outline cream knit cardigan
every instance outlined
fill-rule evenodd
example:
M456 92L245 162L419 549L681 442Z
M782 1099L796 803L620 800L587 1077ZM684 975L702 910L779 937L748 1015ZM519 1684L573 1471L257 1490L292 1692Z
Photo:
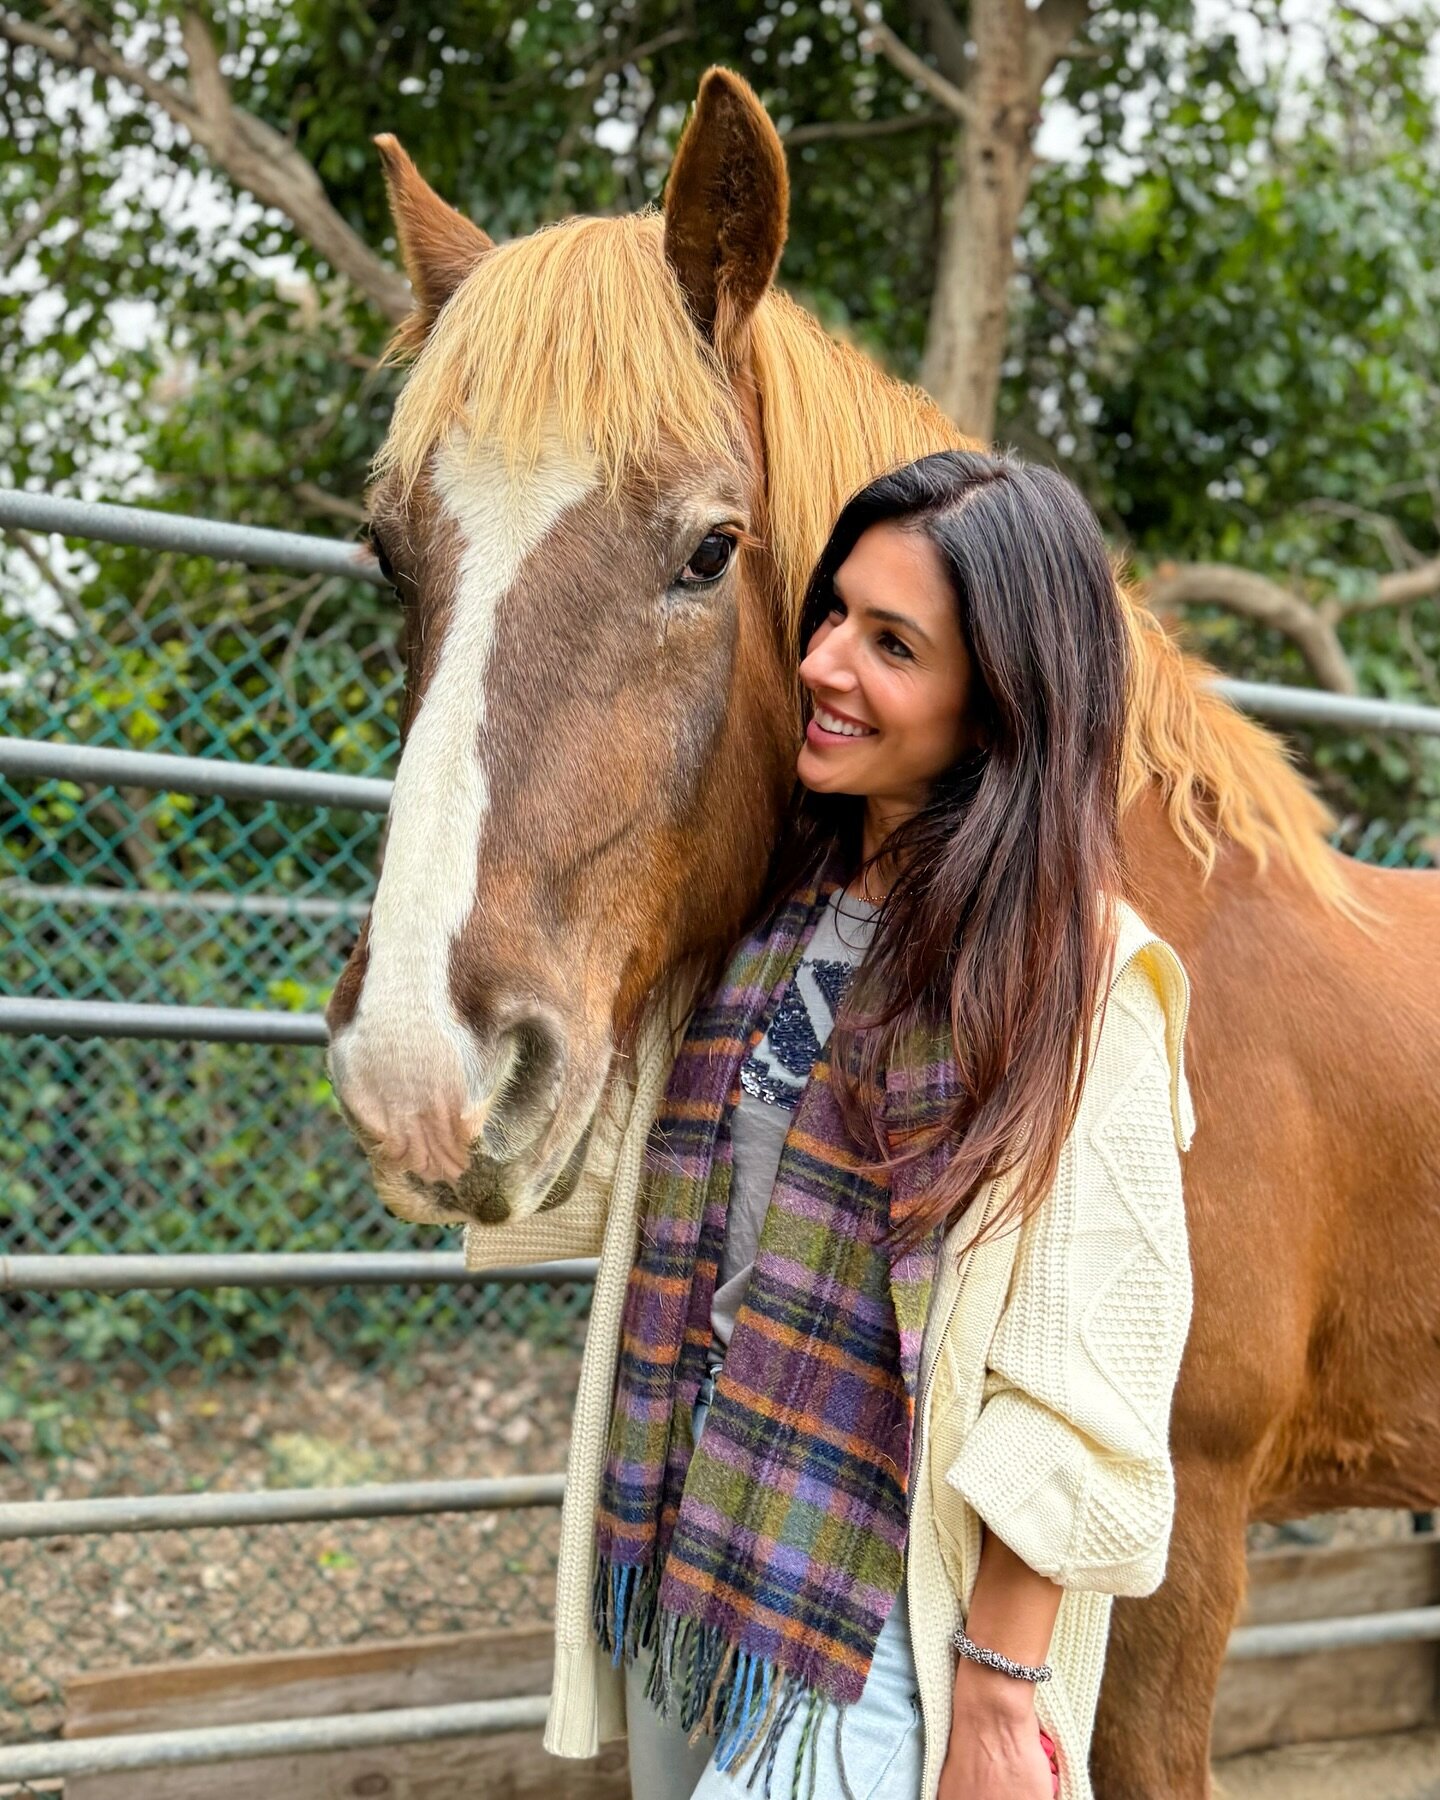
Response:
M1175 1501L1167 1434L1171 1399L1191 1312L1191 1280L1179 1160L1195 1129L1182 1051L1190 988L1178 956L1122 901L1111 984L1080 1105L1051 1193L1026 1226L971 1249L971 1240L1004 1200L1004 1180L988 1183L945 1241L922 1345L907 1561L910 1620L925 1736L922 1800L934 1800L949 1735L954 1659L948 1640L966 1611L978 1568L982 1520L1031 1566L1064 1587L1048 1658L1055 1676L1035 1689L1036 1714L1059 1748L1060 1800L1092 1800L1088 1756L1114 1594L1147 1594L1162 1582ZM544 1745L557 1756L586 1758L625 1730L623 1680L594 1642L590 1622L593 1521L605 1456L622 1308L638 1228L637 1202L646 1136L663 1094L674 1040L658 1012L646 1025L631 1069L611 1081L576 1193L560 1207L512 1226L469 1228L466 1260L479 1268L599 1253L599 1265L575 1408L562 1520L555 1611L555 1675Z

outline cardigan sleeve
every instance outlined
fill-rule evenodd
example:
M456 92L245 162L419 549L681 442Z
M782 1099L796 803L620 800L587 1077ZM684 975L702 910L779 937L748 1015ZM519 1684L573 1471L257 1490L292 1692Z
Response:
M1158 983L1149 958L1134 958L1113 985L1074 1127L1064 1146L1055 1186L1022 1229L1009 1291L991 1343L980 1414L944 1478L1028 1565L1065 1587L1134 1595L1149 1593L1163 1580L1174 1508L1174 1481L1168 1446L1170 1406L1191 1315L1192 1285L1181 1183L1180 1142L1189 1139L1188 1092L1182 1110L1174 1105L1179 1042L1172 982Z

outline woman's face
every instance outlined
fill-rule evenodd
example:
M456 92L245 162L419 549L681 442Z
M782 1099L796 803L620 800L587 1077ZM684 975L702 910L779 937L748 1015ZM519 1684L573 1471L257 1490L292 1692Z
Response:
M975 736L968 719L973 666L962 635L957 604L937 549L923 532L883 522L862 533L834 579L835 606L811 637L799 674L812 698L812 713L797 763L797 775L806 787L819 792L866 796L899 818L921 807L935 778L954 763Z

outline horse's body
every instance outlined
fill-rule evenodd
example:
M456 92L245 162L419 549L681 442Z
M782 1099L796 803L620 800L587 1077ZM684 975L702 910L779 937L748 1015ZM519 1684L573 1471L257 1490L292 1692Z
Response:
M1104 1799L1203 1795L1214 1684L1244 1588L1245 1525L1345 1507L1425 1507L1440 1493L1440 1258L1440 1136L1433 1099L1440 981L1440 875L1349 866L1345 874L1360 898L1386 914L1384 936L1369 937L1282 866L1262 873L1228 845L1203 889L1148 798L1126 816L1131 901L1177 949L1193 982L1187 1053L1198 1126L1184 1175L1196 1302L1171 1420L1178 1501L1167 1580L1151 1599L1117 1602L1093 1750L1096 1793Z
M383 460L374 511L411 608L408 734L376 909L331 1005L337 1087L375 1159L383 1193L408 1217L501 1220L564 1194L606 1065L658 983L715 963L754 896L792 776L797 734L793 622L803 576L844 496L881 467L960 440L930 405L830 339L769 286L784 233L784 162L768 120L743 82L708 76L657 220L580 221L499 250L432 196L397 148L386 149L393 198L418 302L411 346L424 345ZM1179 951L1193 982L1188 1058L1199 1129L1185 1169L1196 1306L1171 1425L1178 1505L1167 1580L1155 1596L1117 1605L1091 1765L1101 1800L1204 1796L1214 1684L1243 1591L1245 1523L1355 1505L1419 1507L1440 1503L1440 1128L1434 1103L1440 1002L1440 875L1387 873L1340 859L1324 840L1329 816L1268 734L1201 688L1210 674L1133 609L1136 667L1124 837L1128 898ZM671 580L693 542L725 517L763 543L703 594Z

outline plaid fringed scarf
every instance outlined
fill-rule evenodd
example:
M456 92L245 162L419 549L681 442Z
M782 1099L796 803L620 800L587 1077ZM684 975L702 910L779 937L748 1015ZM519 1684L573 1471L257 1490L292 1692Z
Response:
M783 905L741 945L719 986L693 1017L647 1146L639 1249L628 1282L608 1454L598 1506L594 1603L596 1635L616 1664L656 1647L648 1694L667 1716L716 1735L716 1764L732 1770L758 1752L768 1796L781 1733L799 1707L805 1719L790 1786L797 1793L805 1754L828 1709L856 1701L902 1578L919 1351L941 1231L891 1263L878 1241L924 1192L937 1151L896 1172L892 1182L863 1173L831 1087L829 1049L822 1049L789 1128L750 1280L698 1449L690 1422L711 1339L711 1306L725 1230L731 1168L730 1124L743 1056L762 1036L829 898L840 884L833 860L814 884ZM935 1036L886 1078L885 1119L893 1153L948 1111L957 1090L947 1036Z

